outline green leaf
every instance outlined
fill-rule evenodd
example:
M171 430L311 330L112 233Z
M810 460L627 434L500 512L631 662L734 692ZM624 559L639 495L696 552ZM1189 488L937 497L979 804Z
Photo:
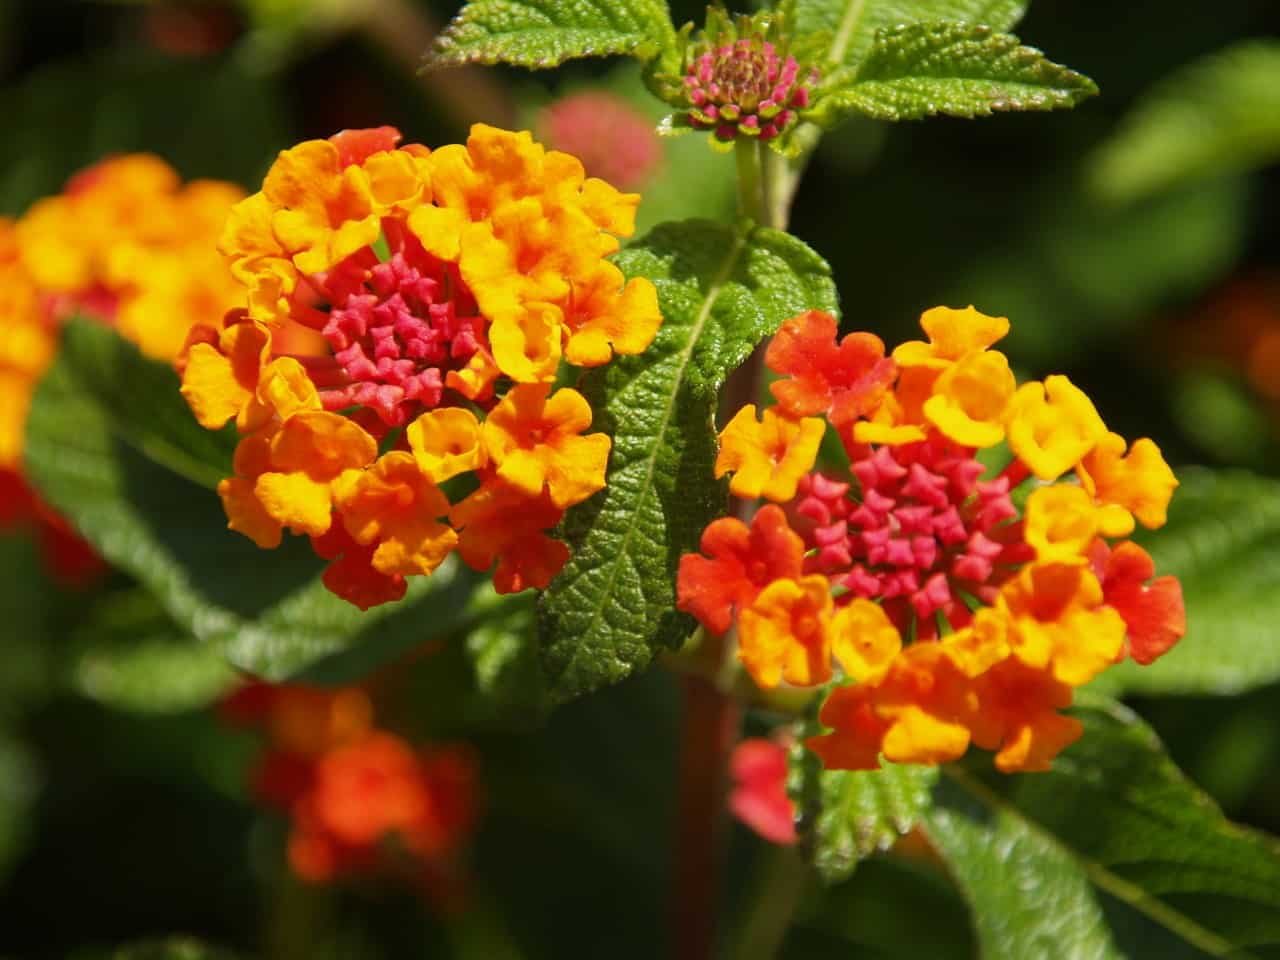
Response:
M138 578L182 630L222 651L234 665L271 679L283 679L334 655L321 672L336 683L348 681L470 621L484 610L467 605L480 577L449 561L428 578L414 578L405 601L364 612L329 593L319 581L320 562L304 538L290 538L276 551L261 551L248 539L227 530L221 504L210 486L227 473L234 435L205 432L193 420L178 392L178 378L168 366L147 360L107 328L78 321L67 328L59 358L38 387L28 420L26 458L31 481L110 562Z
M1258 956L1254 949L1280 946L1280 847L1274 839L1227 822L1215 804L1176 768L1149 727L1120 704L1085 695L1074 712L1085 725L1083 738L1057 758L1051 772L1009 776L952 769L925 821L927 834L947 861L973 909L982 956L994 958L1031 956L1053 958L1133 956Z
M791 751L788 790L797 808L799 838L802 850L828 884L845 880L863 859L887 849L915 826L931 803L931 790L939 775L936 767L884 763L879 771L825 771L814 753L797 744Z
M948 863L954 877L969 902L983 957L1094 958L1120 958L1086 872L1054 840L1033 828L1019 812L1000 808L993 812L951 782L939 786L937 804L926 816L929 838Z
M105 595L91 610L73 637L75 651L69 668L71 683L80 693L107 706L125 711L143 713L170 713L205 708L236 683L236 674L216 647L197 643L173 622L150 594L137 588Z
M1165 528L1136 538L1154 555L1158 575L1173 574L1182 584L1188 619L1188 634L1168 653L1146 668L1128 662L1108 670L1095 684L1109 692L1156 694L1234 694L1280 680L1280 519L1280 482L1241 471L1178 470L1181 486L1175 491Z
M647 61L675 43L675 33L665 0L475 0L466 4L439 37L427 58L427 67L480 63L507 63L530 68L549 68L578 57L628 55Z
M507 606L500 616L490 618L469 633L465 641L465 652L472 666L477 687L481 695L491 704L510 714L536 718L544 712L546 701L537 655L536 636L536 613L532 595L522 595L518 601Z
M864 58L871 48L878 32L902 24L941 20L960 21L984 25L1003 31L1011 29L1022 19L1028 5L1026 0L792 0L782 8L800 37L821 33L829 34L830 40L828 61L835 63L856 63Z
M1181 68L1161 81L1139 100L1112 136L1097 149L1089 162L1089 183L1096 195L1107 200L1126 202L1182 184L1206 178L1250 171L1280 161L1280 40L1260 39L1237 44Z
M584 378L582 388L596 414L593 426L614 437L606 489L568 515L564 529L573 549L572 559L540 599L541 656L553 700L563 701L617 681L647 664L659 649L678 646L692 631L693 619L675 610L674 579L679 556L695 549L703 527L726 509L724 487L711 477L716 451L714 419L720 385L764 337L774 332L784 320L807 309L837 310L837 296L826 262L797 239L764 227L742 232L704 220L662 225L615 259L627 277L644 276L655 281L665 322L652 345L642 356L618 358Z
M829 126L848 114L857 113L880 120L901 121L941 114L969 118L1007 111L1040 111L1071 107L1098 90L1089 78L1051 61L1035 48L1023 46L1014 35L995 32L990 27L938 20L881 30L865 59L853 68L834 73L818 93L809 119Z

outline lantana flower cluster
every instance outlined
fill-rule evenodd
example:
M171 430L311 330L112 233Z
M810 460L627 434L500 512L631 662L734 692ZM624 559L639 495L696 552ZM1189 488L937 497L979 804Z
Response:
M1064 375L1018 384L1005 356L993 347L1010 329L1007 319L940 307L920 318L927 340L903 343L888 356L879 337L854 332L837 341L836 319L814 311L788 320L767 350L766 363L780 378L770 386L776 403L761 413L747 405L723 428L716 475L732 474L730 492L745 500L766 499L747 524L733 517L713 521L702 534L701 552L681 558L677 604L717 635L736 626L739 658L758 686L816 686L844 676L822 706L819 720L831 731L806 741L829 769L875 769L881 761L934 764L957 759L973 744L993 751L1000 770L1041 770L1082 732L1078 721L1059 712L1072 703L1073 690L1125 658L1147 665L1171 648L1186 630L1180 586L1174 577L1154 577L1153 559L1129 537L1137 525L1161 527L1177 481L1151 439L1132 443L1109 431L1089 398ZM813 470L826 429L836 431L850 460L847 472Z
M233 420L242 435L231 476L218 487L231 526L267 549L279 545L284 528L310 537L317 554L331 561L323 580L332 591L363 608L403 597L406 576L431 574L454 549L477 571L492 568L500 593L545 586L567 560L568 548L548 535L565 511L603 487L610 440L603 433L587 434L593 412L580 392L553 386L562 361L588 368L646 349L661 323L654 286L644 279L627 280L608 258L633 228L638 197L586 176L577 158L535 144L530 135L476 125L465 145L398 147L401 135L391 127L349 131L282 151L258 192L235 206L219 245L243 287L243 304L219 323L194 329L180 363L184 394L200 424L214 430ZM299 332L312 337L307 350L296 349Z
M245 684L219 704L226 722L261 729L270 743L252 773L252 790L258 801L287 813L291 819L287 858L295 874L313 883L327 883L349 876L398 871L432 898L450 897L459 879L460 857L474 827L478 808L475 761L466 747L443 744L420 750L398 735L377 726L370 697L362 687L324 689L298 685L276 685L255 681Z
M49 546L56 571L77 580L99 566L87 546L77 540L64 522L25 488L21 469L25 423L35 385L56 356L59 326L76 315L109 325L151 357L171 361L178 353L192 324L215 322L237 300L238 286L214 246L229 210L245 193L234 184L210 180L183 181L162 159L145 153L111 157L73 176L62 193L39 200L18 220L0 218L0 323L6 332L0 351L0 485L12 492L2 524L21 523L35 527Z

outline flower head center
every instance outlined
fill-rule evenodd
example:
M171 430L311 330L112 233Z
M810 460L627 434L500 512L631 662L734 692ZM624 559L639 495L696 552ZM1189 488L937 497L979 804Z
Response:
M419 413L440 405L448 372L464 367L476 351L485 345L485 324L455 265L442 262L426 253L416 240L409 236L387 261L370 263L359 254L335 268L323 281L330 298L330 309L322 330L345 382L320 394L328 410L358 405L371 408L388 426L402 426Z
M939 610L954 623L968 620L961 594L987 599L1026 549L1020 537L1009 537L1009 522L1017 517L1006 479L980 481L984 468L968 449L957 447L944 440L936 439L913 444L873 447L850 464L861 499L851 497L850 486L813 473L801 481L796 511L800 518L797 525L810 549L817 550L810 563L849 591L845 597L885 598L887 612L904 627L913 614L933 629L932 618Z

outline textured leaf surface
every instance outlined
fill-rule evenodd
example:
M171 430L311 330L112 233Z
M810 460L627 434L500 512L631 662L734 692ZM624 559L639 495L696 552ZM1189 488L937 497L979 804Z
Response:
M1052 772L1009 776L948 770L952 782L938 789L938 803L926 816L927 833L946 859L974 909L974 921L984 957L1218 956L1246 957L1272 955L1280 944L1280 847L1274 839L1227 822L1215 805L1176 768L1149 727L1123 706L1086 694L1074 712L1086 726L1084 736L1056 760Z
M801 849L828 884L847 879L860 861L879 851L887 850L903 835L912 829L932 802L931 791L939 776L936 767L884 763L879 771L826 771L814 754L798 744L791 750L788 790L796 806Z
M836 294L826 262L798 240L762 227L745 234L703 220L661 226L616 257L626 275L649 277L658 289L664 323L651 347L639 357L620 358L587 376L582 387L595 412L593 427L614 436L606 489L566 517L566 533L573 548L572 559L541 599L539 620L543 664L553 699L565 700L619 680L648 663L660 648L677 646L692 631L693 619L675 610L674 579L679 555L695 549L703 527L725 509L724 486L711 478L716 449L714 422L718 388L760 341L791 316L808 309L836 310Z
M572 58L629 54L647 60L674 42L674 32L665 0L474 0L466 5L440 36L428 57L428 66L502 62L532 68L550 68Z
M1182 183L1225 174L1245 172L1280 160L1280 40L1259 39L1226 49L1176 71L1141 98L1117 130L1091 157L1090 183L1098 196L1119 201L1132 200Z
M812 119L828 125L851 112L882 120L902 121L940 114L968 118L1009 111L1042 111L1073 106L1098 90L1089 78L1049 60L1038 50L1022 45L1014 35L995 32L990 27L938 21L897 26L880 32L865 58L856 67L834 74L817 97Z
M348 653L329 674L337 681L351 679L350 670L366 671L466 622L475 613L466 605L478 578L450 561L430 578L415 578L405 601L363 612L330 594L317 579L321 564L303 538L292 538L276 551L263 551L226 527L221 505L211 486L228 471L233 437L205 432L192 420L179 394L177 376L165 365L149 361L108 329L82 322L68 327L60 356L38 388L28 422L27 463L31 479L49 501L65 514L110 562L140 579L181 629L223 651L235 666L278 680L341 650Z
M1158 574L1175 574L1182 583L1188 618L1188 633L1173 650L1146 668L1127 663L1107 671L1096 683L1104 690L1151 694L1233 694L1280 680L1280 482L1240 471L1218 472L1200 469L1178 471L1181 484L1173 498L1166 527L1140 538L1156 560Z
M830 37L831 62L856 63L867 55L879 31L903 24L942 20L961 21L988 26L996 30L1010 30L1022 19L1028 4L1023 0L794 0L783 7L801 35L825 33Z

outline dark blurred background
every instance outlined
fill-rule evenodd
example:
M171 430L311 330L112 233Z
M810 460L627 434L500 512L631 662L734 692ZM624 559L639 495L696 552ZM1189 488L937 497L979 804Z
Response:
M941 302L1013 318L1008 353L1022 376L1065 371L1093 397L1115 431L1155 437L1171 462L1280 471L1280 6L1271 0L1036 0L1018 35L1097 81L1103 94L1072 112L904 124L851 123L822 142L796 200L792 229L834 264L846 326L873 330L892 342L912 333L920 311ZM249 956L346 958L423 956L561 958L570 931L582 956L663 956L679 705L672 679L659 671L559 711L546 723L517 711L493 717L466 707L467 670L448 653L407 673L389 709L405 731L474 741L482 756L486 814L473 850L465 915L441 916L390 885L310 889L289 877L282 860L284 824L255 808L243 786L257 741L221 725L196 691L189 702L144 706L83 650L105 629L100 607L132 592L119 575L93 592L68 592L39 576L34 545L12 536L0 541L0 958L106 957L110 944L183 933ZM475 118L548 130L547 106L563 95L601 86L655 120L632 68L604 61L541 75L497 68L417 76L417 59L453 5L415 0L250 0L210 3L13 1L0 8L0 214L15 217L82 167L111 152L153 151L188 177L228 178L254 190L278 149L344 128L392 124L427 145L458 141ZM878 857L805 910L786 944L786 957L965 957L973 951L961 900L938 871L908 858ZM1280 833L1280 690L1267 688L1239 697L1136 700L1182 767L1237 819ZM726 161L695 136L659 144L662 159L642 184L644 224L687 214L728 216L733 202ZM1229 148L1200 150L1218 131L1195 124L1198 100L1232 109ZM760 844L735 827L732 878L748 877ZM132 596L131 629L172 630L146 599ZM679 2L675 20L702 18L696 3Z

